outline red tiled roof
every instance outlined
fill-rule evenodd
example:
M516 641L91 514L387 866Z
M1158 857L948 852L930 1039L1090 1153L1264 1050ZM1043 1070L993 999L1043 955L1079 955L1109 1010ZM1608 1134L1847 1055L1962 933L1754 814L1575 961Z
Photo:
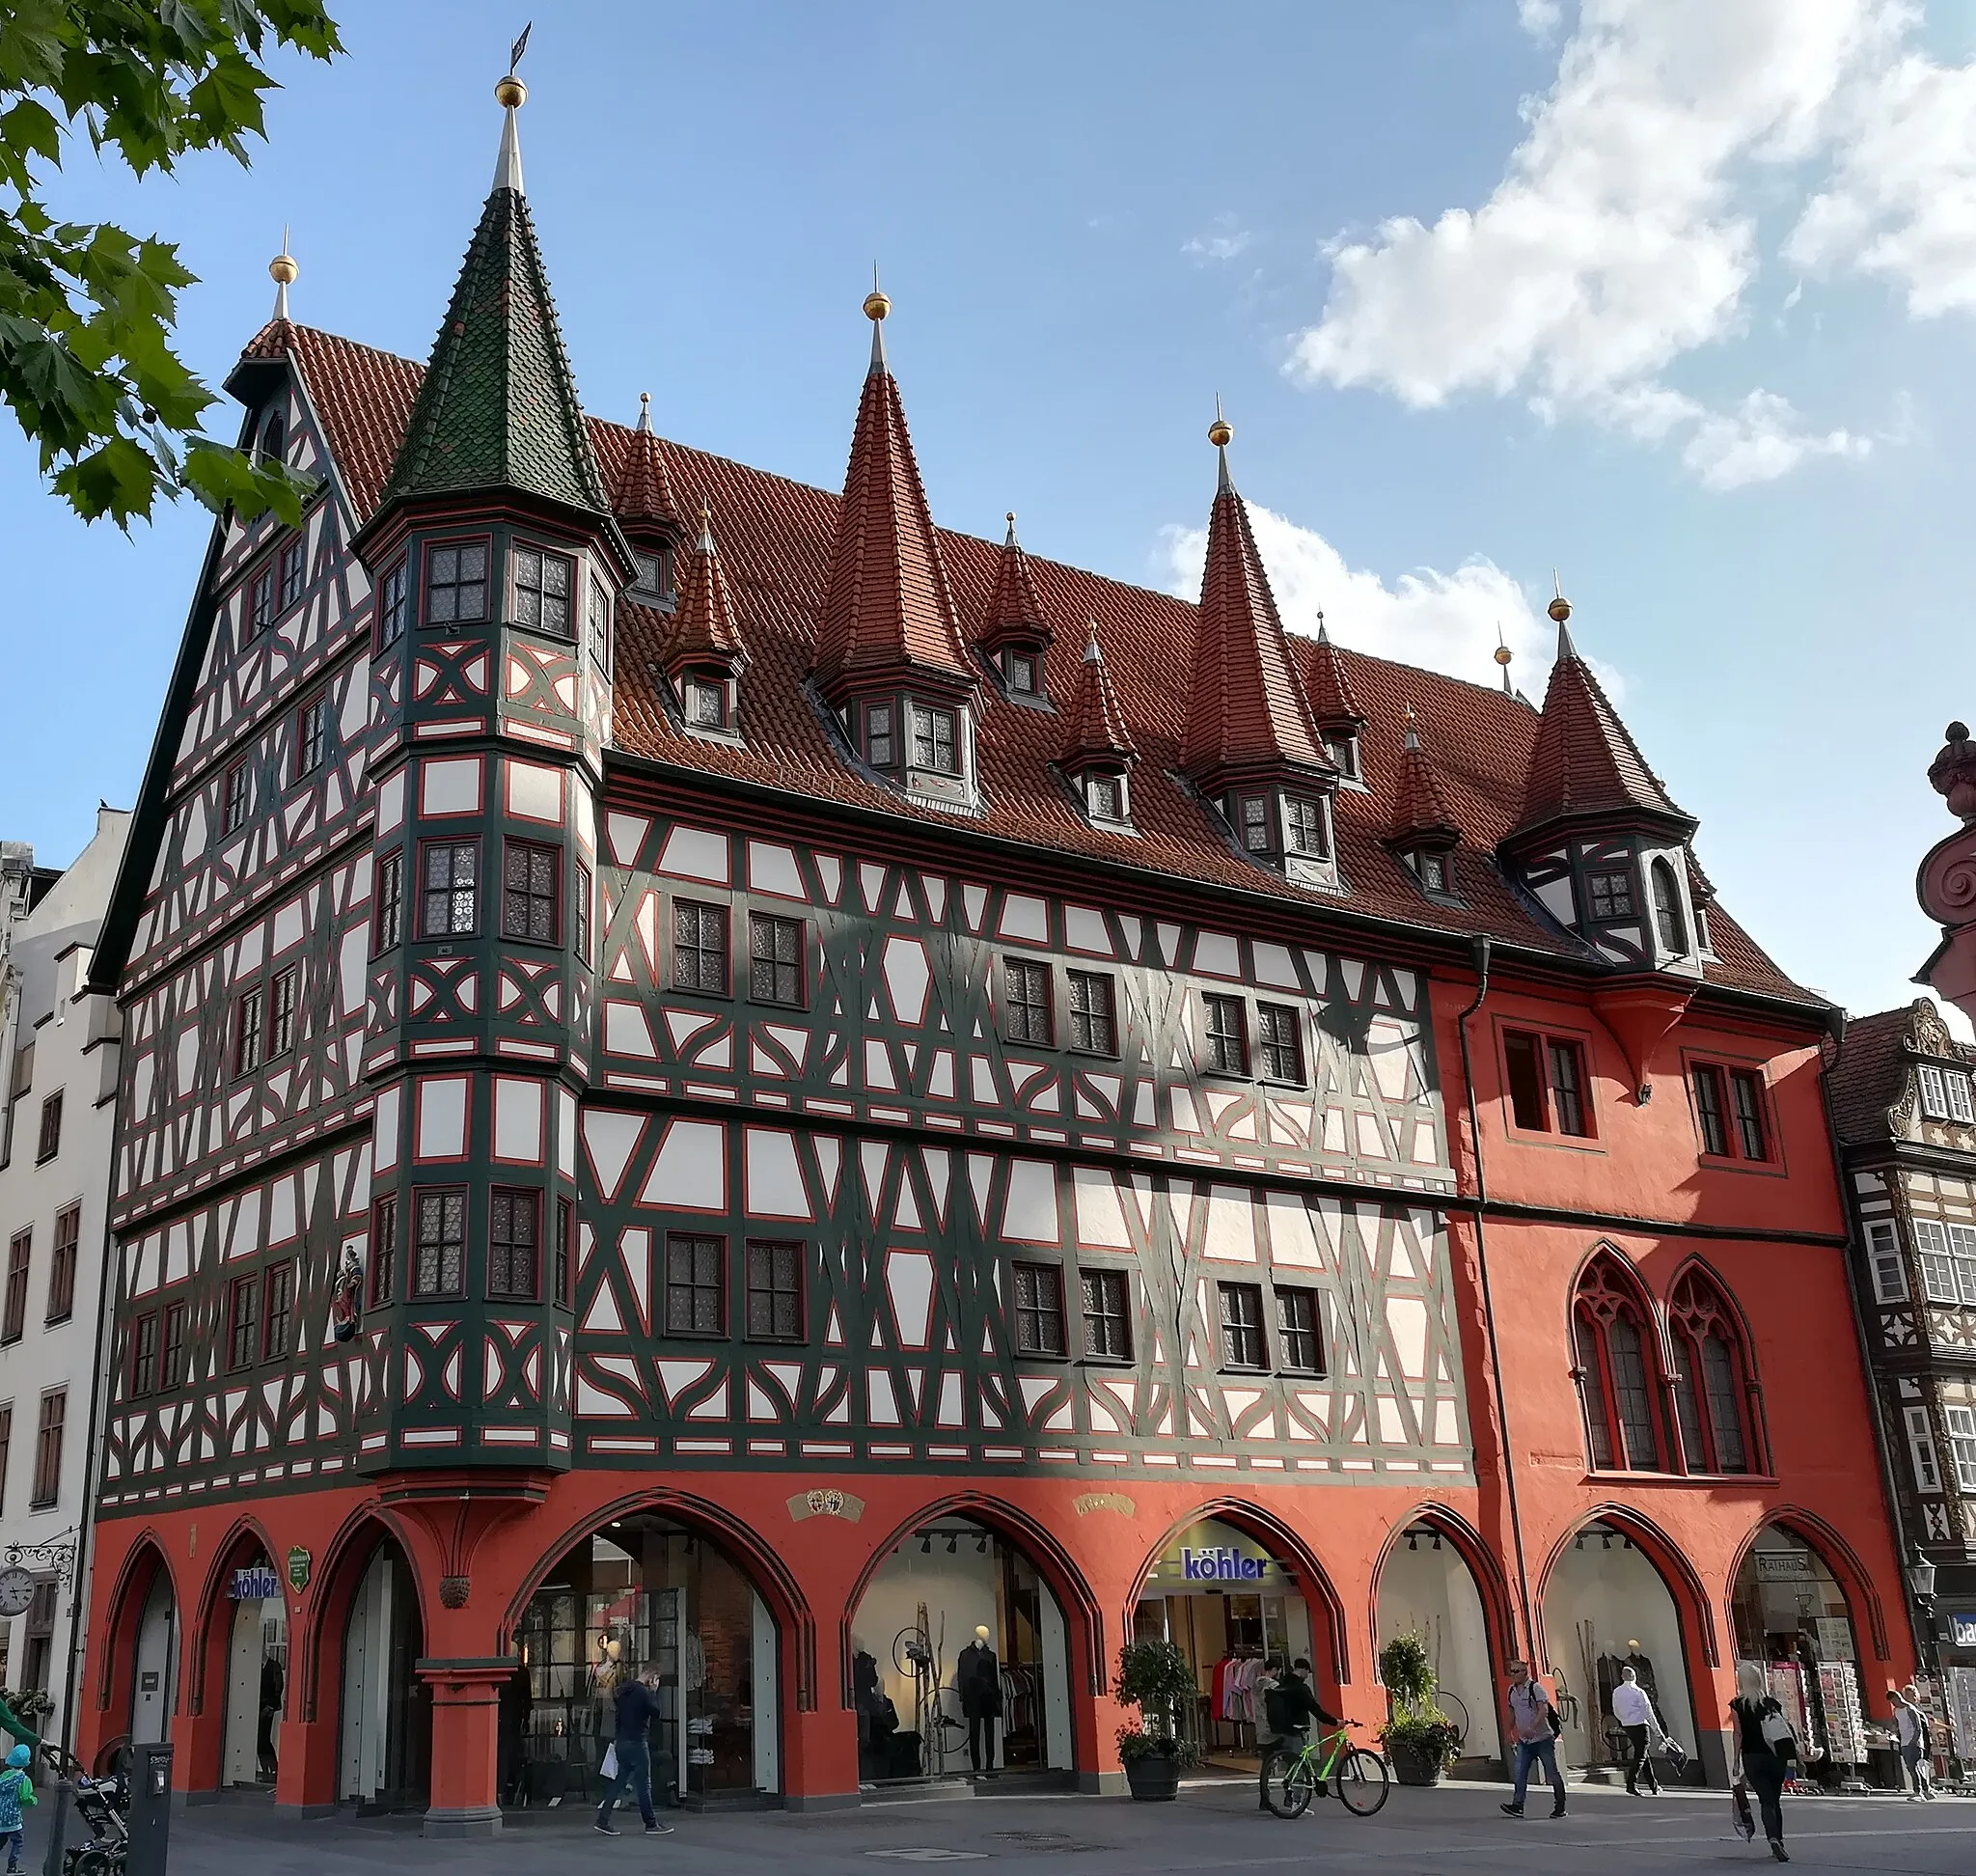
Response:
M1391 835L1395 841L1404 842L1411 837L1458 834L1460 830L1421 744L1414 724L1410 720L1405 732L1396 781Z
M1366 790L1339 789L1333 810L1346 897L1336 901L1241 859L1213 815L1175 780L1186 731L1186 692L1175 676L1189 671L1199 628L1194 604L1031 556L1028 566L1050 617L1094 621L1107 648L1107 674L1140 757L1132 796L1137 836L1095 829L1048 772L1064 740L1061 716L1006 702L985 687L978 749L983 813L958 826L1052 851L1317 908L1331 903L1430 931L1479 933L1564 958L1589 954L1501 878L1493 851L1518 821L1541 721L1523 704L1494 689L1346 649L1337 655L1373 725L1390 727L1361 749ZM630 602L621 607L613 735L627 754L886 814L933 831L956 832L954 817L868 782L843 760L805 686L830 585L840 501L837 495L661 439L667 475L690 512L705 500L720 517L723 566L753 663L744 683L745 747L694 736L673 725L657 699L647 666L661 656L671 621ZM308 328L289 328L278 349L291 355L309 389L360 522L374 510L419 379L419 366ZM1475 858L1462 868L1464 905L1426 901L1405 865L1382 844L1391 825L1401 762L1396 729L1410 702L1435 753L1436 779ZM1823 1001L1792 984L1718 905L1711 908L1712 981L1812 1004ZM962 614L979 617L996 578L1002 544L941 531L937 546ZM1075 697L1084 647L1060 638L1045 658L1048 695ZM627 446L630 430L590 419L591 441L608 472ZM1284 641L1300 687L1308 680L1312 641Z
M746 662L745 645L736 621L722 562L712 535L710 518L703 513L700 534L684 566L672 632L665 650L665 668L672 675L697 662L721 664L731 672Z
M1219 485L1211 510L1201 600L1194 641L1181 769L1211 792L1230 774L1296 767L1328 772L1331 766L1310 716L1305 689L1291 663L1285 635L1244 504L1229 480L1223 448Z
M1095 626L1091 628L1079 671L1078 688L1069 709L1069 730L1059 760L1073 768L1082 760L1110 757L1128 761L1136 760L1137 751L1106 666Z
M1367 721L1358 705L1341 660L1320 618L1319 630L1314 644L1308 698L1312 716L1320 730L1334 729L1348 731Z
M993 588L976 642L982 650L992 653L1010 643L1045 645L1054 641L1054 635L1035 590L1026 555L1015 536L1014 516L1011 511Z
M681 516L667 481L664 462L649 422L649 397L642 397L639 425L630 434L618 473L610 482L614 510L620 520L635 530L640 524L677 531L682 527Z

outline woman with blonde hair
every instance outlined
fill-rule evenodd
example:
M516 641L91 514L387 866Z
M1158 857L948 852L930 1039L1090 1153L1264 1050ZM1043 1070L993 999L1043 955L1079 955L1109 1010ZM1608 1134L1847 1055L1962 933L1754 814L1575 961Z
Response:
M1793 1763L1800 1758L1799 1749L1779 1701L1770 1695L1762 1667L1746 1660L1737 1666L1738 1695L1729 1704L1735 1748L1735 1779L1756 1790L1763 1824L1773 1858L1780 1862L1790 1861L1784 1846L1780 1796Z

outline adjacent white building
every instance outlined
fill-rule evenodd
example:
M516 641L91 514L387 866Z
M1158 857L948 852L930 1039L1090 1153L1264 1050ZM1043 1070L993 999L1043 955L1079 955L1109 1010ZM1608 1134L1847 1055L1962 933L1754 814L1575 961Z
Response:
M0 1592L0 1684L14 1693L43 1691L59 1709L47 1724L58 1737L72 1736L63 1702L82 1569L82 1531L98 1342L105 1219L118 1079L118 1012L112 998L83 994L91 954L125 844L129 814L102 808L94 840L65 873L34 868L29 850L9 842L18 890L6 894L7 928L0 963L0 1571L18 1565L34 1580L18 1611Z

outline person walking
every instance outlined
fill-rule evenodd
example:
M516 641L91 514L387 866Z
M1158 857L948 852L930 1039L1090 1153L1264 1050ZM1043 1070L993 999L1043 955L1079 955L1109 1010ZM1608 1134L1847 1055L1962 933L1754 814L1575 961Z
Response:
M635 1678L625 1676L616 1692L614 1745L616 1771L607 1786L595 1819L594 1830L607 1835L619 1835L611 1821L612 1812L628 1784L634 1790L646 1835L671 1834L672 1826L658 1822L653 1809L648 1727L662 1713L656 1696L658 1669L648 1663Z
M1908 1802L1934 1799L1931 1728L1915 1684L1911 1683L1902 1690L1890 1690L1898 1730L1898 1741L1901 1759L1913 1788L1907 1793Z
M1780 1862L1791 1861L1784 1847L1781 1804L1781 1788L1789 1776L1791 1763L1799 1759L1799 1750L1778 1700L1769 1694L1762 1668L1754 1662L1743 1662L1737 1669L1739 1693L1729 1705L1736 1751L1735 1782L1746 1784L1757 1792L1763 1825L1773 1858Z
M8 1859L5 1867L10 1876L20 1870L24 1842L23 1805L32 1807L38 1804L31 1769L33 1749L23 1743L13 1747L7 1754L5 1770L0 1772L0 1840L7 1845Z
M275 1729L285 1704L285 1674L281 1662L271 1654L264 1657L261 1671L259 1688L257 1752L259 1775L262 1781L273 1782L278 1777L279 1767Z
M1516 1660L1510 1664L1511 1684L1507 1701L1516 1752L1513 1799L1499 1807L1505 1815L1522 1817L1531 1765L1541 1765L1555 1795L1551 1818L1561 1818L1567 1814L1567 1789L1556 1759L1557 1714L1547 1690L1531 1674L1527 1663Z
M1651 1697L1638 1682L1635 1669L1630 1665L1622 1668L1619 1680L1612 1688L1611 1703L1614 1720L1623 1728L1628 1744L1625 1786L1631 1795L1641 1796L1638 1780L1643 1775L1649 1794L1660 1796L1660 1787L1652 1763L1651 1752L1659 1727Z
M1299 1656L1286 1673L1280 1657L1272 1657L1268 1665L1275 1677L1263 1686L1263 1725L1258 1729L1260 1807L1270 1809L1267 1794L1272 1762L1279 1754L1300 1755L1307 1746L1311 1720L1331 1727L1341 1724L1325 1710L1315 1696L1309 1659Z

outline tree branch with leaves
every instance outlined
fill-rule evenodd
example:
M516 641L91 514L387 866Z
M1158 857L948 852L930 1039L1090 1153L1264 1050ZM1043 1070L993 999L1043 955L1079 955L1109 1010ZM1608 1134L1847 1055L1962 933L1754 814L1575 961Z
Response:
M260 461L204 433L201 420L219 399L174 352L178 293L196 282L170 242L107 224L62 221L48 207L46 183L84 138L97 155L114 151L137 177L173 172L184 155L219 149L246 166L249 138L264 138L263 94L278 87L263 60L280 47L326 61L343 49L336 25L318 0L0 0L0 398L39 450L42 474L82 519L150 517L156 498L189 493L215 510L257 514L271 509L293 522L310 484L278 462Z

